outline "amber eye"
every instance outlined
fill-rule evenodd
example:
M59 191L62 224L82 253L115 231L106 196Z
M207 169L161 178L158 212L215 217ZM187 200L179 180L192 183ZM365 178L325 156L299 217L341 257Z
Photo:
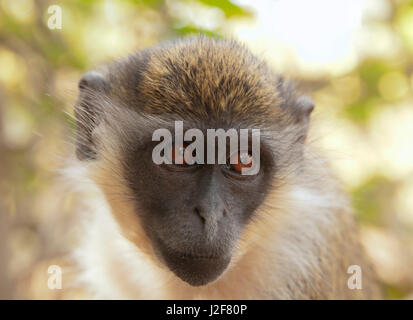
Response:
M185 157L192 160L193 158L193 154L189 151L186 150L187 146L185 143L183 146L179 146L175 145L172 146L172 163L175 165L191 166L194 163L188 163L185 161Z
M239 174L244 173L251 169L253 165L253 158L249 153L245 152L239 152L233 156L228 160L230 160L227 166L230 170L234 171ZM235 163L230 163L233 162Z

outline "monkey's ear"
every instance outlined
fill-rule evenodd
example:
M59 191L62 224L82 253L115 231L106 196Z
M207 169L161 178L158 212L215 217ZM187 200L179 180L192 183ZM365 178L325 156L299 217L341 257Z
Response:
M299 140L304 141L306 139L308 132L310 121L310 116L314 108L314 102L309 96L303 96L298 98L295 102L292 107L293 117L295 123L299 124L300 128L301 128L300 132L300 136Z
M306 96L302 96L297 99L293 110L296 122L299 123L308 123L310 119L311 114L314 109L314 103L312 99L310 97Z
M76 154L79 160L91 160L96 159L96 145L93 139L93 131L99 123L99 118L100 112L97 103L99 97L105 93L107 84L102 74L94 71L90 71L83 76L79 82L78 86L79 88L79 93L78 100L75 107L76 129Z

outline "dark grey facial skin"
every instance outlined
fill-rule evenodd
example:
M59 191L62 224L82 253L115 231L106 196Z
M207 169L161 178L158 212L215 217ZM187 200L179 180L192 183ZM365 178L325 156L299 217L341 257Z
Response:
M230 262L237 241L243 229L264 199L270 186L270 180L273 164L270 156L262 145L261 168L257 175L243 176L224 165L211 165L207 164L190 166L169 164L156 165L152 160L152 149L158 142L150 142L145 145L129 148L125 158L125 175L136 200L136 211L158 257L176 276L193 286L205 285L217 279L225 270Z

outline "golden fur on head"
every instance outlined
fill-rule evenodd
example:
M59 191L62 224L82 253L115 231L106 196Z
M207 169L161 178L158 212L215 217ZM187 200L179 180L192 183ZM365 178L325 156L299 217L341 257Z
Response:
M95 115L86 108L79 113L78 121L87 126L89 117L94 127L86 129L80 143L93 141L93 152L96 156L93 162L79 163L83 168L101 205L93 210L83 241L75 255L83 272L79 280L100 298L231 299L253 299L370 298L377 297L378 291L373 274L359 247L357 231L346 201L325 168L325 163L319 159L305 141L311 105L304 109L291 85L272 73L267 66L237 42L199 37L170 43L145 50L108 67L105 75L106 83L99 92L88 92L100 109ZM189 119L195 122L206 121L207 125L236 124L261 125L263 137L278 147L275 152L278 157L277 180L263 204L243 231L237 245L237 249L228 268L217 280L202 287L191 287L172 274L157 258L137 212L138 208L126 181L122 156L134 139L140 139L168 117L172 119ZM354 264L363 267L363 290L350 290L347 285L347 268Z
M172 114L188 117L224 119L229 116L233 119L248 117L263 122L270 113L276 113L279 103L276 88L279 79L268 68L265 63L254 57L246 47L235 41L213 39L205 37L194 37L188 39L174 41L142 51L110 67L111 94L117 96L119 100L134 108L155 114ZM128 101L124 101L127 95Z

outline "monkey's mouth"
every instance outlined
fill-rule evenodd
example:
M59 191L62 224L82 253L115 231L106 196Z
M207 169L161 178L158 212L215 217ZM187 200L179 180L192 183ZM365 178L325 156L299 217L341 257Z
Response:
M157 250L163 263L178 277L182 280L193 286L203 286L217 279L225 270L228 266L231 260L231 255L229 254L224 255L210 254L209 253L197 254L183 252L172 249L167 246L162 242L159 239L156 244Z

